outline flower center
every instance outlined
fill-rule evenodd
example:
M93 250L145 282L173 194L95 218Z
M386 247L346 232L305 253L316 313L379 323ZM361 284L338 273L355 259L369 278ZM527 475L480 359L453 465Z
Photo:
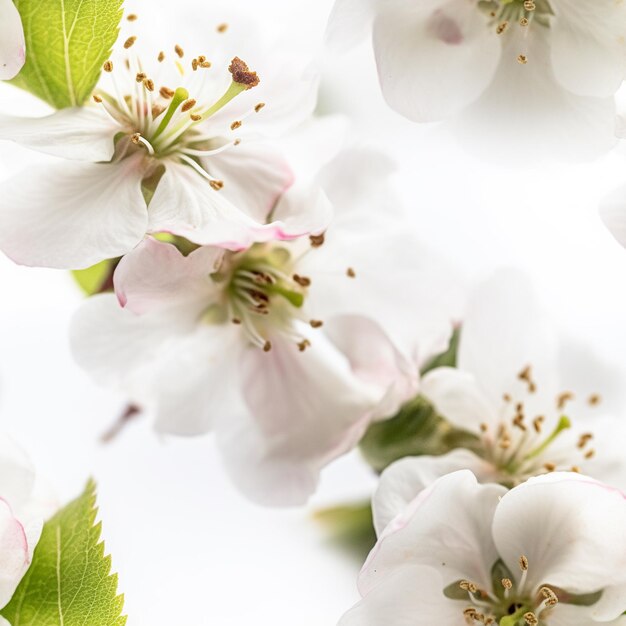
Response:
M528 590L526 582L529 568L528 559L522 555L518 561L520 572L516 579L500 559L493 567L491 590L482 589L471 581L461 580L444 590L444 594L451 599L466 601L470 604L463 609L463 616L467 624L473 625L477 624L507 626L548 626L551 609L560 602L560 591L545 585L536 590ZM562 594L565 600L571 597L567 594ZM595 596L587 600L592 601L599 599Z
M111 78L112 94L102 89L95 91L93 98L120 127L120 133L116 138L116 158L123 158L139 148L155 159L173 158L192 167L201 175L209 180L214 189L220 189L224 184L210 175L203 159L219 153L238 144L241 139L227 139L224 131L233 132L242 126L243 119L234 120L229 128L207 133L206 122L239 95L259 84L260 78L239 58L235 56L228 69L231 75L230 85L223 91L212 92L212 96L201 95L215 78L208 75L211 65L204 55L191 60L191 72L186 72L182 62L185 53L180 46L176 46L175 74L186 86L162 84L144 71L142 61L130 54L120 68L114 66L111 60L104 64L105 73ZM261 110L265 105L259 102L245 117ZM127 49L133 47L136 37L130 37L123 46ZM165 53L161 52L157 58L159 63L166 63Z
M205 314L205 320L211 323L230 322L240 326L251 342L266 351L271 350L271 335L277 331L293 340L301 352L310 345L310 341L297 331L294 321L305 320L303 309L311 279L294 272L296 258L285 246L266 244L256 244L244 252L226 253L220 270L210 276L221 287L222 299L218 304L211 306ZM322 321L309 320L310 327L317 328L322 327Z
M499 469L503 484L513 486L522 482L531 476L552 471L579 471L578 465L574 465L576 457L582 461L591 459L595 455L595 451L590 445L593 438L593 433L583 433L577 440L559 446L555 445L572 426L571 420L562 413L574 398L574 394L568 390L558 394L553 410L552 427L546 427L546 416L530 414L526 406L532 404L531 397L537 392L537 384L533 378L531 366L526 366L516 377L526 386L526 394L516 399L509 394L503 396L502 418L495 428L485 423L481 425L481 444L483 457ZM601 396L594 394L587 399L590 406L598 406Z

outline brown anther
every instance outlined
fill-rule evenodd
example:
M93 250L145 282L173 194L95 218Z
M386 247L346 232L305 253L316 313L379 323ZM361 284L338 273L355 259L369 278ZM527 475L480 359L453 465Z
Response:
M146 74L142 72L138 72L136 75L136 82L139 83L143 82L147 77L147 75Z
M93 95L93 100L97 103L102 103L103 101L103 99L99 96L96 94Z
M268 352L271 350L272 346L271 342L268 340L266 340L265 345L264 343L263 350L264 352Z
M234 146L236 146L240 145L241 141L240 137L239 139L238 137L233 143Z
M501 449L508 449L511 445L511 440L507 438L503 438L498 444Z
M194 99L187 99L182 105L181 110L182 112L186 112L192 109L197 103L198 102Z
M196 122L202 120L202 115L196 114L191 114L190 117L192 120L192 121Z
M580 469L578 466L572 466L570 469L570 471L576 473L580 473L581 470Z
M481 432L486 433L488 430L488 424L486 423L481 423L479 427Z
M238 57L235 57L228 68L234 82L243 85L247 89L251 89L259 84L260 80L256 72L251 71L246 63Z
M159 105L154 104L151 109L152 117L154 119L155 119L163 113L166 109L166 107Z
M592 394L588 399L588 404L591 406L597 406L601 401L601 396L598 394Z
M136 145L138 145L140 142L141 137L140 133L133 133L130 138L132 143Z
M509 25L509 21L505 21L498 25L496 32L499 35L504 33L507 29Z
M478 587L473 583L470 581L466 580L462 580L459 582L459 586L462 590L467 591L470 593L475 593L478 591Z
M254 107L255 112L257 112L257 113L263 109L266 106L265 103L261 102Z
M579 449L583 449L592 438L593 440L593 434L591 433L582 433L580 437L577 445Z
M517 60L519 64L523 65L527 64L528 60L527 56L523 54L519 54L521 55L518 55Z
M510 403L512 399L510 395L511 394L506 393L504 394L503 395L503 400L508 403L509 401Z
M201 68L202 68L206 69L211 67L212 66L211 62L207 61L203 61L199 63Z
M229 26L227 23L222 23L218 25L216 29L218 33L222 34L224 33L228 30Z
M527 571L529 567L529 563L527 558L525 555L521 555L518 562L519 566L522 571Z
M208 182L212 188L217 191L221 190L224 186L224 182L220 180L212 180Z
M160 51L158 56L157 58L158 62L162 63L165 59L165 53L162 51Z
M323 321L319 320L310 320L310 326L315 329L319 328L323 326Z
M559 601L558 597L554 591L548 587L542 587L539 592L542 594L546 601L547 606L555 606Z
M240 121L236 121L232 123L230 127L233 131L241 127L242 126L242 122Z
M467 619L469 624L470 624L474 621L477 614L477 610L473 607L469 607L465 609L464 608L463 614L466 618Z
M143 81L143 85L149 92L154 92L155 88L154 80L147 78Z
M528 612L524 614L524 619L527 625L532 626L536 626L540 623L536 615L532 612Z
M514 418L512 421L513 425L525 432L527 429L526 425L524 423L524 415L520 413L518 413Z
M103 68L105 72L109 72L109 73L113 71L113 63L111 60L107 60L103 65Z
M547 462L542 466L549 472L551 472L555 471L556 467L555 463Z
M304 352L311 344L309 340L308 339L304 339L304 340L297 344L300 352Z
M529 25L529 21L528 18L524 17L522 17L519 22L522 27L526 27Z
M301 286L306 288L310 286L311 282L310 278L298 275L299 274L294 274L292 277L295 282Z
M355 270L351 267L348 267L346 271L346 275L350 278L355 278L356 276Z
M206 56L202 55L199 55L197 58L197 60L199 64L205 62L206 60Z
M175 52L179 58L183 58L184 56L184 51L182 47L180 45L176 44L174 48Z
M534 429L537 433L541 433L542 427L543 422L545 421L545 417L543 416L537 416L533 421L533 425Z
M137 20L138 18L139 17L135 14L129 14L126 19L130 22L133 22Z
M565 407L566 403L574 399L575 396L572 392L566 391L557 396L557 407L560 411Z
M535 0L525 0L524 5L525 10L531 12L535 10L536 9L536 5L534 1Z
M508 590L512 589L513 585L511 579L507 578L503 578L501 581L501 583L504 589Z
M197 71L199 64L197 59L193 59L191 63L193 72L194 71Z
M240 319L238 318L233 318L232 321L232 323L236 325L240 325L242 323Z
M591 449L585 453L584 458L588 460L589 460L594 457L596 453L594 449Z
M161 96L165 99L170 99L174 97L175 93L175 91L164 86L160 88L159 92Z
M323 245L325 240L325 235L326 234L322 233L318 235L309 235L310 245L315 248L319 247Z
M126 40L124 44L124 48L127 49L131 48L134 44L136 42L137 38L136 36L131 36Z

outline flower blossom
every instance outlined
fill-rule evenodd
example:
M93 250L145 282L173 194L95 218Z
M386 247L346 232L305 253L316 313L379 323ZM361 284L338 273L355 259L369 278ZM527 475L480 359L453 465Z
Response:
M624 624L626 604L626 496L620 491L576 473L556 473L533 478L509 491L500 485L480 485L470 471L462 470L444 476L390 516L360 574L359 589L363 599L343 617L339 626L431 626L436 623L451 626L483 625L502 626L591 626L595 624Z
M0 80L8 80L13 78L19 73L25 62L25 42L21 19L19 14L12 0L0 0Z
M0 248L17 263L62 268L84 268L102 260L123 255L139 243L147 233L166 232L178 233L197 243L238 249L256 242L305 234L296 217L288 224L271 221L270 214L279 196L294 182L290 167L268 138L307 118L315 104L316 78L279 59L265 74L258 73L235 53L238 28L232 26L225 32L207 33L205 54L190 55L178 43L165 50L152 47L135 34L120 40L119 51L107 61L92 100L81 107L65 109L43 118L0 117L0 137L65 160L32 168L4 184L0 208ZM240 35L240 48L250 46L246 36ZM265 67L260 51L253 58Z

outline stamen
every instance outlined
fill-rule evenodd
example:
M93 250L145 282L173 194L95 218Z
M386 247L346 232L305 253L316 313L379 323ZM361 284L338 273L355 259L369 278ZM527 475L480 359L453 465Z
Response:
M232 76L235 83L242 85L247 89L251 89L259 84L260 80L256 72L251 71L246 63L238 57L236 57L232 60L228 69Z
M179 45L177 44L174 49L179 58L183 58L184 56L184 52L183 48Z
M156 131L152 137L153 141L160 136L171 120L174 114L180 105L188 99L189 95L188 91L180 86L174 93L172 101L170 104L164 117Z
M123 45L125 49L128 49L132 47L137 40L137 37L135 36L131 36L125 41L124 45Z
M571 421L566 416L562 416L559 421L553 432L536 448L525 455L524 460L535 458L544 452L559 435L562 431L569 429L571 426Z
M137 20L138 18L139 17L135 14L129 14L126 19L130 22L133 22Z
M573 400L575 397L573 393L569 391L565 391L557 396L557 409L562 410L568 402Z
M298 275L299 274L294 274L292 278L296 283L305 288L310 286L311 282L310 278Z
M103 101L103 99L99 96L96 94L93 95L93 100L97 103L102 103Z
M159 63L162 63L165 59L165 53L162 51L160 51L158 56L157 59Z
M236 130L242 126L242 122L240 121L236 121L232 123L230 127L232 131Z
M325 235L323 232L322 234L316 235L309 235L309 238L311 247L315 248L319 247L323 245L325 241Z
M310 320L310 326L315 329L319 328L323 326L323 321L319 320Z
M254 107L255 112L260 112L266 105L265 103L261 102Z
M103 65L103 68L105 72L111 73L113 70L113 63L111 60L107 60Z
M536 626L540 623L536 615L532 612L528 612L524 614L524 619L527 625L532 626Z
M355 278L356 276L355 270L353 268L349 267L346 271L346 275L350 278Z
M263 350L264 352L268 352L272 349L272 345L270 341L268 339L263 346Z
M151 156L155 155L155 150L149 141L142 137L140 133L136 133L131 136L131 141L136 145L142 144L148 151Z
M222 34L226 32L228 30L229 26L227 23L221 23L223 24L218 25L216 29L218 33Z

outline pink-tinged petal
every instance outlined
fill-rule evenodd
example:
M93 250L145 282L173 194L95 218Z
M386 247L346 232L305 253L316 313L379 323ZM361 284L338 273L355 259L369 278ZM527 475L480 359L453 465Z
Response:
M418 564L406 564L388 572L376 586L369 590L365 597L340 620L339 626L433 626L437 625L454 626L463 626L463 605L446 597L443 592L446 585L442 576L436 569Z
M556 78L566 89L583 96L608 97L613 96L626 76L626 7L623 3L612 0L595 0L592 5L574 0L560 0L554 3L555 18L550 22L552 62Z
M255 242L294 238L306 233L300 232L298 220L294 226L289 222L278 221L267 224L258 221L248 213L246 206L238 207L231 203L221 191L213 189L205 179L190 167L174 163L169 163L150 204L150 233L168 232L182 236L199 245L214 245L233 250L240 250L248 247Z
M382 534L386 526L405 510L411 501L438 479L447 474L458 470L467 469L471 470L480 482L495 482L495 468L469 450L459 449L444 455L436 456L407 457L391 464L382 474L372 502L375 527L378 535Z
M600 214L604 223L615 238L623 247L626 247L626 186L622 186L614 191L602 201L600 209Z
M88 164L76 163L33 168L4 184L0 203L0 249L17 263L25 265L69 269L85 268L105 259L114 258L125 254L141 241L145 234L148 221L146 206L141 190L142 162L140 158L130 158L114 164Z
M554 473L532 479L508 492L502 499L494 516L493 536L500 555L512 571L519 571L517 565L520 555L526 555L529 563L527 582L529 590L546 583L576 594L590 593L609 586L619 586L623 592L602 606L602 612L613 620L623 612L626 587L626 497L622 492L584 476L572 473Z
M6 501L0 499L0 607L4 607L10 600L16 588L29 566L33 547L29 546L23 525L14 516L12 511Z
M120 126L103 112L88 107L64 109L45 117L37 118L25 118L6 116L0 116L0 139L9 140L44 153L69 159L90 162L109 162L114 153L114 137Z
M280 198L294 182L294 175L284 157L270 146L258 141L243 141L242 143L216 155L204 158L203 163L211 175L224 183L224 188L220 191L221 195L229 200L234 206L239 207L257 222L264 224Z
M481 433L481 424L496 425L498 421L498 405L492 402L490 398L486 396L476 378L471 374L456 368L446 367L441 367L435 369L424 376L420 392L436 407L438 413L445 417L449 422L458 428L477 434Z
M203 246L186 257L173 245L148 237L133 250L123 257L115 272L114 278L115 290L120 303L125 308L137 314L142 314L175 308L190 308L198 312L209 303L214 290L210 275L219 267L223 254L223 249Z
M499 500L507 489L497 485L480 485L470 471L464 470L445 475L422 492L398 515L386 527L368 558L359 578L359 588L362 594L367 594L396 568L412 564L419 564L434 568L440 573L444 586L463 579L471 580L483 588L490 588L492 564L499 558L491 536L491 523Z
M0 0L0 80L8 80L13 78L19 73L25 62L25 44L23 28L20 16L12 0Z
M361 437L380 398L380 392L354 375L349 362L320 329L313 330L303 324L297 327L297 333L311 342L311 346L301 353L293 339L278 334L271 336L272 349L268 352L252 346L244 353L241 363L243 392L249 412L234 419L231 414L225 415L217 427L218 441L227 467L235 482L245 494L256 501L270 505L301 505L315 489L321 468L333 459L354 447Z
M324 324L324 333L334 344L337 349L348 359L353 374L366 384L379 391L381 399L372 415L373 419L385 418L395 414L403 404L417 394L419 383L419 373L415 364L404 356L393 344L382 328L373 320L355 315L333 317Z
M461 110L480 96L492 80L500 59L500 42L495 32L486 28L485 19L475 5L464 0L451 0L429 12L419 3L401 3L399 7L381 11L374 20L374 44L379 76L384 96L391 107L411 120L422 122L441 120Z

